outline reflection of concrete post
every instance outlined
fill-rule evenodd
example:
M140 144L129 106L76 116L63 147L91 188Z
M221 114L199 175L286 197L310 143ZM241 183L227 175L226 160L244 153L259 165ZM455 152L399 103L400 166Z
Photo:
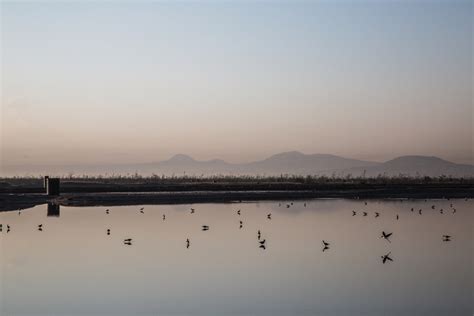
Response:
M60 205L58 204L52 203L48 203L47 212L47 216L50 217L60 217Z
M46 191L47 195L51 196L55 196L60 195L60 179L58 178L49 178L49 176L46 180Z

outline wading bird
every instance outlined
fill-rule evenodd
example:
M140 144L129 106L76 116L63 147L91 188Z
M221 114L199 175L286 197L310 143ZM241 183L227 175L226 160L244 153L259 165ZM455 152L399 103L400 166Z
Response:
M390 237L394 234L392 233L386 233L383 231L381 236L379 237L382 238L388 241L388 242L392 242L390 240Z
M443 240L444 242L448 242L451 241L451 236L449 235L443 235Z
M330 243L325 241L326 240L322 240L323 248L322 250L323 252L329 249Z

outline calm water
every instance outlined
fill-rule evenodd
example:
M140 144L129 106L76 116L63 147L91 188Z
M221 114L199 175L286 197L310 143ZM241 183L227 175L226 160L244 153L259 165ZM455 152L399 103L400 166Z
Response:
M461 200L395 201L367 201L329 200L297 201L287 209L286 203L272 202L256 203L109 207L111 214L105 214L106 207L61 207L59 217L47 216L47 206L43 205L21 212L0 213L3 230L0 234L0 315L431 315L473 315L473 202ZM266 241L266 250L259 248L257 237L258 229ZM383 231L392 232L391 243L379 237ZM390 252L394 261L383 264L381 256ZM443 242L443 234L452 235L452 242ZM330 248L323 252L322 239L330 243ZM132 245L124 245L125 238L132 238ZM209 231L201 231L201 225L209 225ZM38 230L38 224L43 224L43 231ZM451 204L458 211L453 215ZM12 228L7 234L6 224ZM187 237L191 247L186 248ZM144 207L144 215L138 210Z

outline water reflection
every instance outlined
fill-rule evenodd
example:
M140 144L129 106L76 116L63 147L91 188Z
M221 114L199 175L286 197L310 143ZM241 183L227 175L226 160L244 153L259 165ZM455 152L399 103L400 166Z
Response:
M52 203L48 203L47 206L47 216L50 217L60 217L60 205L58 204Z
M456 200L416 201L367 201L331 200L312 200L299 202L275 202L154 206L92 207L77 208L62 207L59 220L59 207L46 205L23 211L21 217L14 212L0 213L0 219L3 229L0 234L1 262L0 315L472 315L473 201ZM7 235L5 225L12 228Z

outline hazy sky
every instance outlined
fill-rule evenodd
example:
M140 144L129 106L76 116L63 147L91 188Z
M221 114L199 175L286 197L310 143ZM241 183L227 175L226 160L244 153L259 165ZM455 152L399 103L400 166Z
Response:
M329 153L362 159L383 160L406 154L434 155L458 162L473 162L473 1L401 1L253 2L247 1L174 3L168 2L109 1L71 2L1 2L1 147L3 164L54 164L144 162L164 159L176 153L187 153L199 159L220 158L235 162L259 159L281 151L297 150L307 153Z

